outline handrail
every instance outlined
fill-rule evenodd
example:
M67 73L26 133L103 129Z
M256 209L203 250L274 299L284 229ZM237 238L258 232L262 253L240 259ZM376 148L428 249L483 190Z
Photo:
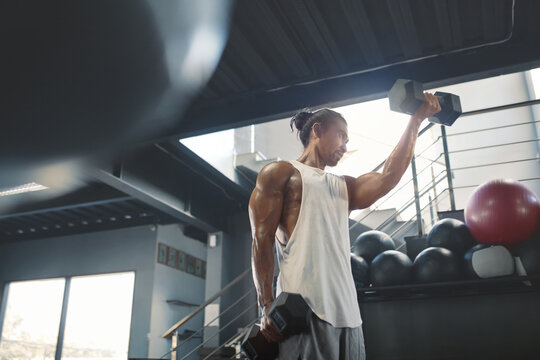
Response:
M446 136L449 137L467 135L469 134L481 132L495 130L512 127L525 125L529 125L537 123L540 123L540 120L534 120L536 121L531 121L498 126L488 128L484 128L473 130L463 132L447 134Z
M254 303L245 308L241 313L236 316L220 329L220 331L215 333L205 340L200 344L183 357L182 358L181 360L185 359L201 348L212 339L221 333L222 329L223 330L233 323L253 307L257 307L258 303L254 301Z
M214 295L208 299L200 306L191 313L176 323L172 326L163 334L162 333L162 338L167 338L171 336L175 330L176 330L194 317L200 312L207 306L223 295L223 293L236 284L240 281L250 273L251 273L251 267L250 267Z
M376 230L381 230L388 225L398 216L406 209L414 204L414 199L413 199L404 204L401 208L397 209L395 213L377 227ZM431 190L434 188L445 179L444 177L431 184L421 189L420 192L419 196L421 197L425 195ZM435 179L446 172L446 170L444 170L438 174L435 178Z
M441 202L444 198L448 197L447 191L450 189L446 188L443 190L423 207L420 210L420 212L424 212L431 205L436 202ZM407 220L403 222L405 223L390 234L389 234L393 239L393 236L400 232L407 224L414 222L414 220L416 216L416 214L412 216Z
M540 141L540 138L534 138L536 139L531 139L519 141L500 144L498 144L483 146L473 148L461 149L457 150L449 151L449 154L459 153L464 152L478 150L482 150L492 148L498 148L496 147L515 145L527 143Z
M260 318L258 317L253 320L249 322L247 326L242 329L244 330L239 331L238 334L231 339L224 343L224 346L232 346L237 342L244 338L246 334L251 328L251 326L255 324Z
M518 179L515 181L522 182L529 181L533 181L540 180L540 177L532 177L530 178L526 178ZM455 186L454 189L460 189L471 188L480 186L480 184L475 184L477 185L469 185L459 186Z
M234 335L227 340L221 345L217 348L215 349L203 359L201 360L206 360L213 356L214 354L222 348L226 346L230 346L229 344L236 341L234 341L238 336L239 335ZM244 336L246 331L260 319L254 319L249 323L245 331L244 332L243 336Z
M188 342L207 328L216 320L218 319L243 300L254 290L255 290L255 287L252 287L237 300L226 309L220 313L205 325L191 335L191 336L177 344L177 348L187 343Z
M530 100L522 102L515 103L497 106L464 112L459 117L464 117L469 116L498 111L510 109L527 106L531 106L536 104L540 104L540 99L536 99L534 100ZM435 125L431 122L419 131L418 137ZM375 167L372 171L378 171L385 163L387 159L386 157L379 165Z
M403 205L403 206L398 209L386 220L382 223L377 226L376 230L380 230L389 224L406 209L413 204L414 204L414 200L410 200ZM427 185L420 190L421 193L420 196L424 196L428 192L437 186L441 182L445 179L442 178L438 180L433 184ZM371 212L376 210L380 204L376 208L371 210L368 214L359 220L349 228L349 231L356 227L363 220L372 213ZM437 174L434 178L435 181L438 177L446 172L446 169Z
M404 227L409 226L413 223L415 222L413 220L416 216L416 214L410 218L401 226L389 235L390 235L393 239L395 235L401 231ZM439 198L441 199L438 200L442 200L440 197L448 191L448 187L447 189L445 189L427 204L421 209L421 212L425 211L427 208ZM406 245L406 242L405 242L395 248L397 249L395 250L399 250Z
M423 154L440 140L441 140L442 136L437 136L437 138L429 145L423 149L420 153L416 154L415 155L416 158L423 158Z
M414 178L411 178L394 191L390 193L380 202L365 215L361 218L357 220L353 219L355 223L349 227L349 231L353 229L361 223L365 219L374 211L378 210L381 206L412 182ZM417 176L421 174L426 170L430 168L433 164L437 163L437 160L444 156L442 152L438 157L433 160L425 167L421 171L417 172ZM438 176L443 173L441 173L436 176Z
M461 117L468 116L476 115L486 113L494 112L498 111L511 109L520 107L536 105L536 104L540 104L540 99L536 99L534 100L529 100L521 102L497 106L486 108L464 112L461 115Z
M464 112L461 116L469 116L492 112L506 110L515 108L540 104L540 99L535 99L522 102L509 104ZM534 139L525 140L501 144L491 145L473 148L456 150L448 152L449 154L469 151L474 150L479 150L499 147L540 141L539 137ZM451 136L489 130L499 129L509 127L538 123L539 121L534 121L532 122L520 123L494 127L486 129L475 130L468 132L452 134ZM406 204L394 213L387 221L377 227L377 229L384 227L390 222L389 220L394 218L411 205L412 204ZM489 164L463 167L454 169L452 170L458 170L489 166L499 165L499 163ZM430 123L419 132L418 136L420 136L433 126L434 126L434 123ZM531 157L531 159L518 160L505 162L502 163L509 163L538 160ZM440 136L436 140L420 153L423 153L440 140ZM387 159L383 160L373 171L379 170L385 163ZM359 224L361 220L349 227L350 230ZM456 189L474 187L472 186L461 186L459 187L455 187ZM537 178L522 179L525 181L537 180ZM390 197L394 195L405 186L403 186L393 193ZM369 213L363 217L362 220L369 216ZM379 208L382 203L377 205L375 209ZM405 185L411 181L409 180ZM383 203L387 200L386 198Z
M531 158L519 159L507 161L498 162L494 163L482 164L467 166L452 168L453 171L477 168L504 165L517 163L521 162L532 161L539 161L540 157L534 157L536 158Z

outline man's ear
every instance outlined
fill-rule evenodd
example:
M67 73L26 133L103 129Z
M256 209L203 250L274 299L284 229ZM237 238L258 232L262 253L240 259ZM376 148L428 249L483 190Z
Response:
M322 133L322 128L320 123L317 122L313 124L312 129L313 134L316 138L320 138Z

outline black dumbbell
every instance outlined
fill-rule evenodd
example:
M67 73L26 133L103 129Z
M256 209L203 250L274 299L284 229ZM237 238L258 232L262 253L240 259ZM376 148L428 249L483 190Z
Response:
M301 295L283 292L277 298L271 307L268 315L276 328L285 338L303 331L307 329L312 314L311 310ZM260 326L254 325L246 335L241 346L251 360L260 359L274 359L277 355L278 343L268 343L260 331Z
M260 331L260 324L254 324L247 333L242 342L242 347L249 359L254 360L272 360L278 357L279 350L278 343L272 343L267 341L264 337Z
M299 333L306 329L307 329L312 312L310 308L300 294L284 293L286 292L280 294L274 302L269 312L269 316L278 331L286 337Z
M402 79L398 79L391 88L388 95L390 104L390 109L394 111L413 115L424 102L423 84L417 81ZM459 96L449 93L436 91L434 95L437 97L441 106L441 111L433 116L429 117L429 121L435 123L448 126L451 126L461 114L462 110Z

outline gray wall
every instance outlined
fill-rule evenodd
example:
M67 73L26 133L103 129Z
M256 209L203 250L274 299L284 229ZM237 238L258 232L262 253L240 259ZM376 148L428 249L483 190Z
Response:
M0 285L10 281L19 281L59 277L130 271L135 271L135 278L134 295L130 336L129 357L146 357L148 353L148 340L147 335L150 329L150 312L152 300L156 247L156 235L155 226L142 226L131 228L77 235L36 240L5 244L0 246Z
M169 350L171 344L169 339L164 339L160 336L173 325L193 311L197 307L189 306L168 304L165 300L179 300L190 304L201 305L205 298L205 279L161 264L156 264L153 281L150 331L148 335L149 343L148 357L153 358L159 358ZM187 237L183 234L181 225L177 224L158 226L157 235L157 243L162 243L206 261L207 248L205 244ZM203 313L201 312L179 329L181 333L186 330L198 331L203 325ZM185 355L201 342L197 337L180 347L180 358ZM153 260L157 258L157 244L156 245ZM197 359L196 353L188 359Z

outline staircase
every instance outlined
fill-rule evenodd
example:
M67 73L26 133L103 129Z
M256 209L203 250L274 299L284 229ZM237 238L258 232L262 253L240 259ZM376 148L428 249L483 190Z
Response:
M233 290L236 285L245 280L251 278L251 269L249 268L233 280L217 293L211 296L198 308L175 324L164 333L162 337L171 339L171 350L161 358L164 358L170 354L171 360L200 359L207 360L241 358L240 344L246 332L258 319L258 313L255 289L253 284L230 305L213 316L206 316L205 325L197 331L187 332L183 327L186 323L202 311L214 311L209 306L221 298L227 293ZM221 342L220 335L241 319L246 319L232 336ZM187 348L189 340L202 338L202 342L193 348ZM220 324L216 332L213 325L226 316L230 319L227 323Z

